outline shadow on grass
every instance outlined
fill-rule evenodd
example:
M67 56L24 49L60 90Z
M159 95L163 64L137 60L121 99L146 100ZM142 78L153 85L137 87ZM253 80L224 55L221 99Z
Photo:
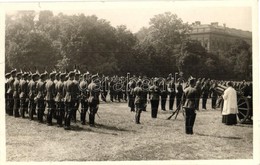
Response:
M196 133L196 135L203 136L211 137L222 138L233 139L237 139L238 140L243 138L237 137L229 136L231 137L225 136L220 136L210 135L198 133Z
M101 128L114 131L120 131L125 132L123 131L128 132L136 132L133 130L129 130L125 129L112 126L100 124L96 124L96 128L99 128L103 129Z

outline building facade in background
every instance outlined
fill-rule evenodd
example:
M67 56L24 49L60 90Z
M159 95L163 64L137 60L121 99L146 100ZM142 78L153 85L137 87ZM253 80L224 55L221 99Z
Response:
M210 24L201 24L201 22L200 21L196 21L196 22L192 24L192 28L193 28L190 34L190 39L200 41L201 45L209 52L216 53L216 52L227 51L230 47L233 42L237 39L241 39L245 40L248 44L252 46L252 32L240 30L239 29L229 28L224 24L221 27L217 22L213 22Z

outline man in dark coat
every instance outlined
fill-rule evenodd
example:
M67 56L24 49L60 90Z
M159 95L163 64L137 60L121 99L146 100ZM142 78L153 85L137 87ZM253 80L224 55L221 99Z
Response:
M135 99L134 95L134 91L133 93L135 86L136 88L136 84L134 80L130 80L130 82L128 84L128 90L127 88L128 92L128 107L129 107L131 112L134 112L135 110L134 99Z
M195 84L195 79L191 77L189 80L189 87L188 87L184 90L183 97L183 107L185 110L186 117L185 118L185 130L186 134L193 134L193 128L195 121L196 115L195 108L195 102L197 95L197 90L194 88Z
M73 111L72 115L72 119L76 124L77 115L77 111L79 107L80 102L79 95L80 97L79 83L79 79L80 75L77 71L75 74L75 79L73 80L74 86L74 91L73 93L75 94L74 99L75 97L75 102Z
M15 80L16 74L16 69L15 69L11 71L11 76L7 81L7 88L8 88L6 93L7 97L6 95L7 99L7 112L11 117L13 114L14 98L13 99L14 86L13 84Z
M178 84L176 88L177 89L176 96L176 109L180 109L182 96L183 94L183 87L180 80L179 82L178 80Z

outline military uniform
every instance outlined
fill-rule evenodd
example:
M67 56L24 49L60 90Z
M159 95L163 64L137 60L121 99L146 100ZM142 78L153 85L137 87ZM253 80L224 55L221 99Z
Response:
M196 105L195 101L197 96L197 91L194 87L195 83L195 79L190 79L189 82L190 82L190 86L185 89L183 95L183 103L184 103L183 107L185 110L186 117L185 118L185 130L186 134L193 134L193 127L195 122L196 114L195 110L196 106L194 105Z
M47 104L47 123L49 126L52 125L52 119L54 111L55 105L55 100L54 102L55 94L55 85L53 81L54 81L55 75L56 74L52 73L50 75L50 79L47 81L45 86L46 90L46 95L45 99Z
M202 109L205 109L206 111L206 105L209 94L210 85L209 84L208 79L204 84L202 88Z
M64 93L64 83L65 73L61 73L60 75L60 79L59 80L56 84L55 86L56 92L55 100L56 106L56 113L57 125L58 127L62 127L62 122L64 118L65 111L64 98L65 94Z
M138 86L134 88L134 93L133 91L135 98L135 106L136 110L135 121L136 124L140 124L140 117L141 113L144 108L145 103L144 100L143 89L140 87L141 83L140 81L138 82L137 83Z
M134 112L135 110L134 99L135 99L134 95L134 91L133 93L135 86L136 88L136 85L134 81L133 80L129 80L131 81L128 83L128 107L129 107L131 112Z
M29 112L27 111L28 109L27 110L28 106L28 85L27 78L28 74L26 73L23 75L24 79L20 80L20 85L19 83L20 89L20 96L19 94L20 102L20 113L23 119L25 116L25 111Z
M166 110L165 105L166 107L167 95L167 85L165 80L163 80L160 84L160 88L161 94L160 92L161 100L161 109L165 111Z
M38 74L34 74L33 73L32 78L28 84L29 96L28 95L29 99L29 116L30 120L33 120L33 116L36 112L35 113L36 108L36 104L34 100L34 99L36 96L36 83L35 81L37 80Z
M97 112L98 111L99 99L100 90L96 83L94 82L95 81L93 80L97 78L97 76L92 76L92 81L88 86L89 94L89 98L88 100L90 112L89 115L89 122L90 126L94 126L95 124L95 115Z
M64 99L66 108L65 117L65 122L64 129L70 129L70 124L73 111L75 107L75 99L76 101L75 95L76 97L75 93L74 88L75 90L75 86L73 82L73 81L75 74L74 72L70 72L69 75L70 78L68 79L64 85L65 97Z
M13 84L14 88L13 96L14 100L13 112L15 116L16 117L20 117L19 111L20 105L20 101L19 96L20 92L20 88L19 83L20 85L20 79L21 73L17 73L17 76Z
M14 87L13 82L14 84L16 74L16 70L12 70L11 73L12 76L7 80L7 89L8 87L7 91L6 96L7 94L6 98L7 96L7 112L11 117L13 114L14 99L13 97Z
M73 81L74 86L74 90L73 94L76 96L72 96L75 98L74 107L72 115L72 119L76 124L77 115L77 111L79 107L80 102L79 95L80 97L79 82L79 75L80 75L79 73L75 73L75 79Z
M35 99L36 103L37 114L37 118L40 123L44 122L43 121L44 112L45 108L44 99L46 92L45 88L45 84L44 80L46 75L45 74L41 74L40 78L36 85L36 92L37 94Z
M81 124L84 125L86 124L86 114L88 110L88 96L89 98L88 94L89 96L88 89L88 82L86 80L86 76L85 73L83 77L85 78L79 83L81 84L79 84L81 91L80 90L81 94L81 99L80 97L81 105L81 115L80 113Z
M181 101L183 93L183 87L181 83L182 82L179 82L176 88L177 89L176 96L176 109L180 108L181 104Z
M175 85L173 80L172 78L168 84L168 88L169 98L169 109L172 110L173 110L174 101L176 93L175 90Z
M155 80L154 85L153 85L149 88L150 94L151 110L152 108L151 113L152 118L157 118L158 108L159 104L160 90L158 86L157 80Z

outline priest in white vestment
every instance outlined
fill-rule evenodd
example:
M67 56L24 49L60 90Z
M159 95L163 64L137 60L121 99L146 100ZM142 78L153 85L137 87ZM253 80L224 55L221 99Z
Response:
M237 115L238 111L237 100L237 93L235 89L233 88L233 84L232 82L228 82L228 87L224 92L223 96L224 102L222 113L222 123L226 124L227 125L233 125L237 124Z

